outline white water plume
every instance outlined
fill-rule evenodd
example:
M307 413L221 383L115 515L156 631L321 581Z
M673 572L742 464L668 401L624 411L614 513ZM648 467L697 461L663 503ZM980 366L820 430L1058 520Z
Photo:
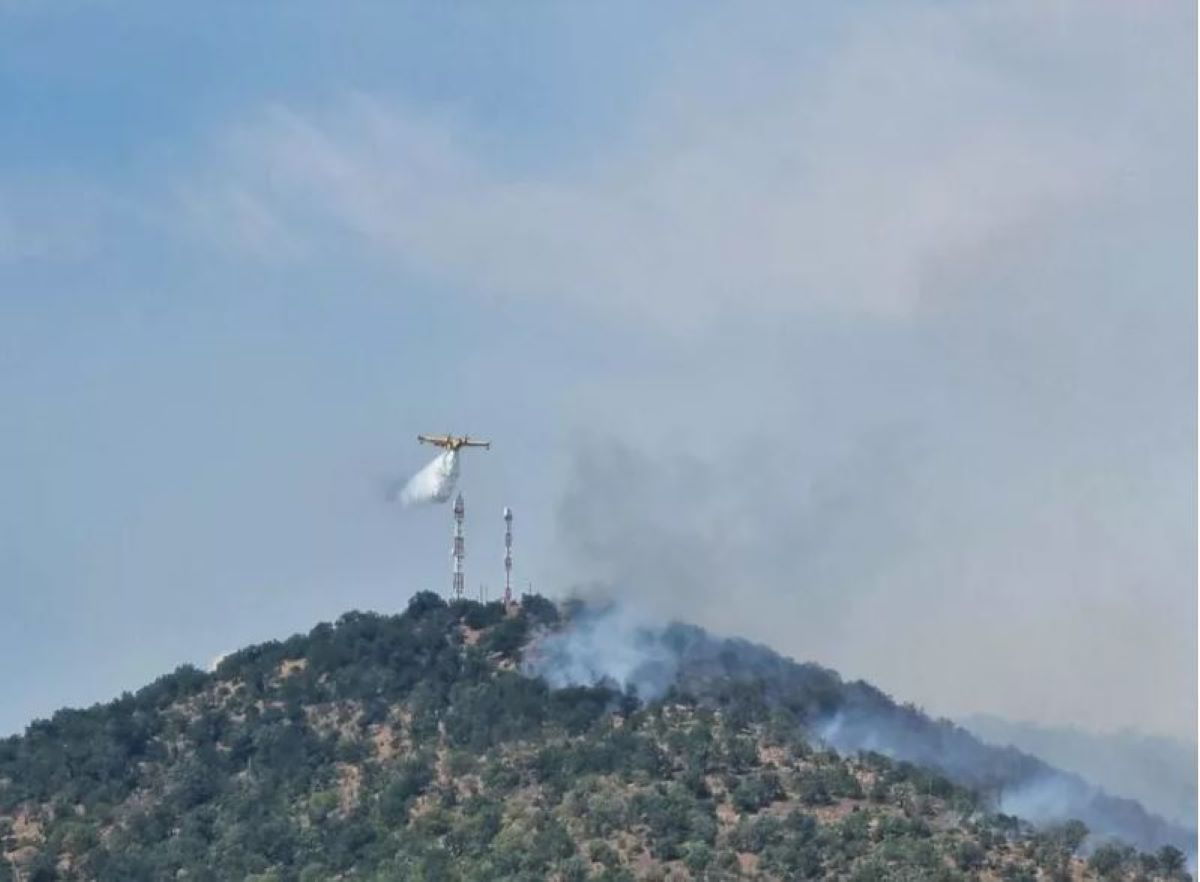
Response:
M451 450L446 450L437 456L407 481L398 493L390 494L392 498L398 497L399 501L406 506L425 503L442 503L448 501L455 488L459 474L458 452Z

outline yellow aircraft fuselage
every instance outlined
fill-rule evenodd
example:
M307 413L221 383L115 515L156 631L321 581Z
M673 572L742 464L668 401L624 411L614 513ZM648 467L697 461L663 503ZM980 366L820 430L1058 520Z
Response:
M439 436L418 435L418 442L427 443L455 452L464 447L482 447L490 450L490 442L471 440L469 435L457 436L448 434Z

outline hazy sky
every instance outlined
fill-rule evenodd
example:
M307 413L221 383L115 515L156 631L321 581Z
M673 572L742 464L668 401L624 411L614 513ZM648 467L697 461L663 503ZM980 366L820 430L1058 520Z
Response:
M471 431L496 445L464 454L469 586L501 582L502 505L514 507L518 581L554 595L596 581L644 606L821 662L942 714L976 712L1098 729L1132 728L1193 738L1196 715L1195 330L1195 6L1187 2L804 3L130 3L0 1L0 733L65 704L89 703L254 640L284 636L351 608L400 609L415 589L447 587L449 510L385 507L378 488L428 459L416 432Z

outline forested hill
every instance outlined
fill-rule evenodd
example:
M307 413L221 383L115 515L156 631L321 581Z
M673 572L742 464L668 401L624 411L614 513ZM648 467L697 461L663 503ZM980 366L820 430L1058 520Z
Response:
M619 608L601 609L568 606L572 625L538 642L535 653L537 672L558 683L592 683L605 676L636 685L646 695L680 694L732 713L783 712L845 756L870 750L942 772L954 782L980 792L991 806L1043 824L1081 818L1097 836L1123 839L1149 851L1170 843L1195 856L1196 831L1171 823L1145 810L1137 801L1111 796L1075 774L1067 773L1014 748L991 746L948 720L934 720L912 705L901 705L865 681L845 682L833 671L811 663L799 664L765 647L737 639L717 638L697 627L676 623L663 627L631 623Z
M1088 828L1076 821L1034 828L1016 818L994 813L996 783L970 790L933 770L870 752L836 752L827 746L867 722L857 707L896 706L862 684L844 684L831 671L792 663L738 641L716 641L695 629L668 629L672 683L659 695L643 700L609 682L553 688L522 660L532 637L570 634L554 604L533 595L516 607L444 601L425 592L399 617L354 613L289 640L258 645L229 656L210 674L186 666L131 695L85 710L65 710L0 743L0 880L311 880L926 879L1184 879L1183 854L1169 845L1149 854L1109 842L1080 857ZM539 638L539 670L554 664L553 643Z

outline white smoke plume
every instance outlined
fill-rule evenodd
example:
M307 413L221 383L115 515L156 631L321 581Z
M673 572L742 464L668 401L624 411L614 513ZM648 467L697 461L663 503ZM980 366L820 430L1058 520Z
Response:
M455 488L459 474L458 453L448 449L437 456L413 476L401 487L397 484L388 492L389 500L398 500L404 505L446 502L451 496Z
M660 698L675 681L679 662L678 655L663 642L661 626L652 625L628 607L614 605L597 611L578 615L568 627L541 635L526 651L524 669L527 674L544 677L551 686L558 688L569 686L609 684L623 690L632 690L643 699L652 700Z

